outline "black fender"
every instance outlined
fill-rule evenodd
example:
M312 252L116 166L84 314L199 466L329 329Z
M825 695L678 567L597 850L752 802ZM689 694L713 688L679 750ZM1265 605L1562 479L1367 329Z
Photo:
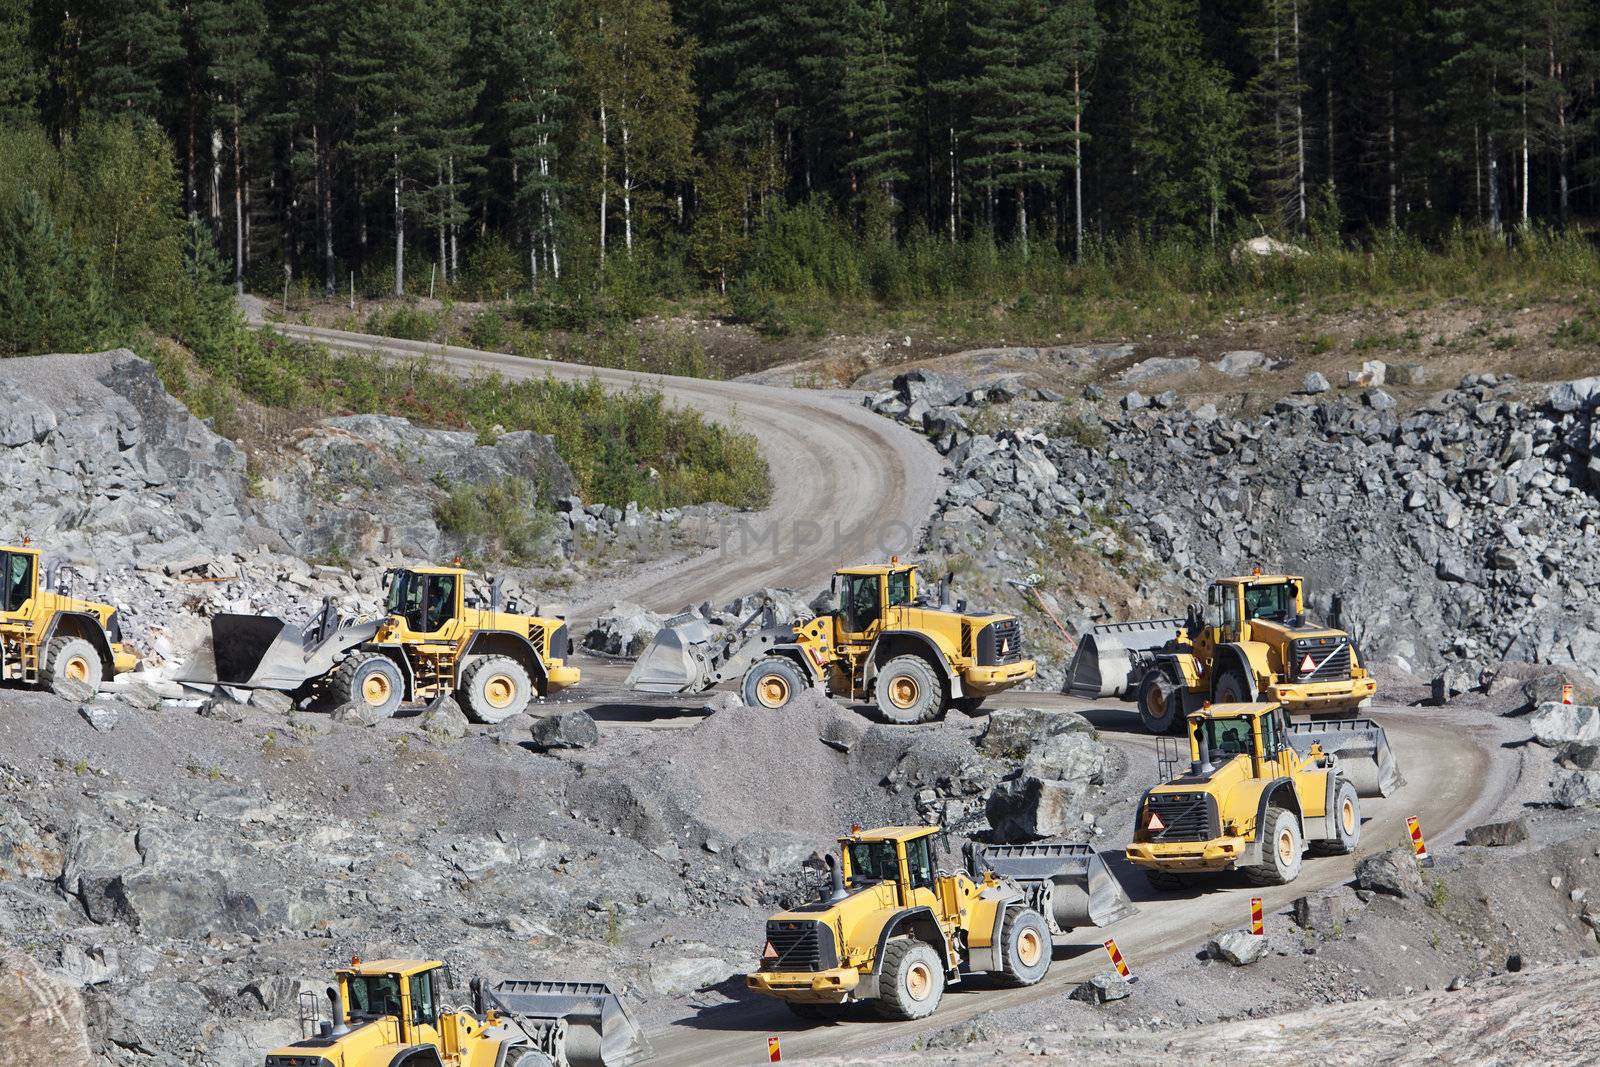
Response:
M45 631L40 644L41 653L47 653L50 643L58 636L80 637L90 642L101 659L104 670L103 676L109 680L115 667L109 638L98 617L86 612L57 612Z
M403 1048L394 1055L389 1062L388 1067L443 1067L438 1051L432 1044L420 1044Z
M927 905L901 910L884 927L878 939L875 951L872 975L877 978L881 973L883 954L889 940L894 937L908 934L933 946L940 952L948 972L953 966L949 945L933 911Z
M462 658L463 663L467 657L482 655L504 655L519 663L527 670L538 692L545 693L548 689L548 672L543 657L528 638L521 634L507 630L479 630L472 637Z
M869 650L865 660L866 665L863 672L863 685L870 685L879 668L890 659L905 654L916 654L927 660L946 685L950 698L963 696L959 675L952 673L947 657L927 634L912 630L888 630L880 633Z
M396 664L402 675L404 686L404 700L409 702L415 699L415 676L413 666L402 644L390 642L380 643L368 642L357 646L352 652L369 652L384 655Z
M1243 675L1248 691L1249 701L1254 702L1260 697L1256 677L1248 657L1239 643L1230 643L1218 646L1213 655L1210 673L1211 693L1215 695L1216 682L1228 670L1235 669Z
M820 685L824 681L821 669L807 656L803 647L797 643L785 643L771 646L767 649L767 655L786 659L798 664L804 677L814 685Z

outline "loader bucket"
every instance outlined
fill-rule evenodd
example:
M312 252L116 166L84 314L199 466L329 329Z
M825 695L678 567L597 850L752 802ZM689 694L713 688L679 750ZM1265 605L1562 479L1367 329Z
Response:
M1067 672L1065 692L1087 699L1136 696L1141 681L1154 653L1175 641L1184 624L1182 619L1170 618L1098 625L1081 639Z
M1138 912L1123 887L1092 846L1081 844L1019 844L1011 845L975 845L972 860L974 878L987 869L1017 882L1029 894L1032 902L1049 924L1052 934L1064 934L1073 929L1086 926L1104 927Z
M1306 755L1314 744L1320 744L1324 752L1334 756L1339 770L1354 785L1360 797L1387 797L1393 795L1405 782L1383 727L1368 718L1290 723L1289 741L1297 752Z
M483 989L484 1003L515 1023L562 1067L624 1067L648 1056L651 1050L641 1028L637 1025L618 996L604 983L507 979Z
M374 636L384 620L378 619L342 625L327 634L297 628L274 616L223 614L213 616L210 639L193 654L180 670L177 682L218 683L245 688L264 688L291 691L331 670L335 659L346 650Z
M670 618L657 634L654 640L639 656L625 682L626 687L637 691L664 694L673 694L698 691L706 686L710 670L707 658L714 636L712 629L703 616L691 611Z

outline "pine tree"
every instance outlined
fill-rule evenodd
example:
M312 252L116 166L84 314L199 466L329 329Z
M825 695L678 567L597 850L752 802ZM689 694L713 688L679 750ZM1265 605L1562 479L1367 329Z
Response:
M198 43L207 60L206 74L218 103L219 119L226 129L231 158L234 229L234 283L237 294L244 293L245 256L244 169L245 126L258 118L257 106L271 72L261 49L267 30L266 11L259 0L200 0L194 6Z
M701 46L696 54L705 115L701 136L710 151L739 168L755 167L767 175L763 185L768 193L782 187L777 174L787 154L789 131L798 116L798 71L794 50L796 31L793 6L758 0L708 0L702 13Z
M107 293L86 257L80 253L58 226L42 196L27 189L0 220L0 353L11 355L92 350L115 319Z
M179 16L168 0L97 0L91 4L82 21L82 48L91 76L91 102L106 111L125 111L157 118L165 117L165 106L176 69L185 59Z
M1302 19L1306 0L1260 0L1249 33L1259 67L1248 88L1252 104L1256 150L1253 155L1259 188L1259 199L1286 230L1304 231L1308 218L1305 103L1306 87L1302 54Z
M504 141L511 166L511 196L514 212L528 241L529 282L537 288L542 275L559 280L561 265L558 237L563 184L559 172L560 138L571 111L570 63L559 37L555 10L549 0L491 0L484 12L485 30L481 51L490 69L510 75L486 79L492 123Z
M17 123L35 116L36 98L42 83L42 74L37 57L31 44L32 22L29 3L24 0L0 0L0 121Z
M884 214L881 226L887 228L898 209L895 184L905 180L911 153L909 136L910 116L909 64L885 0L850 0L847 13L840 109L849 126L848 164L852 175L852 192L867 205L869 216L880 209Z
M1084 147L1089 138L1083 127L1090 94L1088 86L1103 43L1104 31L1092 0L1062 0L1053 10L1050 37L1056 42L1061 60L1070 76L1070 103L1073 127L1070 137L1073 152L1074 254L1081 254L1084 228L1083 189Z
M1071 79L1060 35L1066 27L1079 28L1064 11L1041 6L1033 0L982 0L971 7L969 67L975 72L965 85L976 153L971 162L985 173L978 186L991 191L1005 190L1011 195L1015 213L1014 236L1026 253L1029 240L1029 191L1054 189L1075 162L1071 149L1074 138L1074 98L1066 91Z
M666 0L600 0L578 4L568 23L569 51L575 63L576 91L581 94L587 118L582 139L592 186L597 192L598 252L602 268L606 257L611 195L614 190L621 202L624 245L632 253L644 195L688 174L692 165L695 118L691 73L694 47L676 30Z

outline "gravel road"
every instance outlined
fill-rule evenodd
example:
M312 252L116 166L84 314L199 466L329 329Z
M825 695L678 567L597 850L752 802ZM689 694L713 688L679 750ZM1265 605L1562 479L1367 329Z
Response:
M1151 959L1191 946L1197 948L1212 934L1246 923L1250 896L1261 895L1268 913L1284 907L1300 895L1351 880L1358 859L1393 846L1404 838L1406 816L1418 815L1427 833L1440 842L1450 840L1450 830L1493 810L1511 786L1512 759L1497 758L1489 741L1472 737L1459 726L1429 720L1427 710L1383 709L1376 715L1389 733L1408 783L1392 798L1362 801L1365 823L1359 852L1349 857L1308 857L1301 877L1292 885L1264 890L1235 877L1217 881L1209 889L1157 894L1119 855L1127 833L1098 845L1141 913L1104 930L1086 929L1057 949L1055 963L1044 982L1029 988L951 990L936 1014L927 1020L899 1023L879 1020L867 1013L843 1022L818 1025L800 1024L780 1003L754 997L688 1015L651 1034L654 1067L751 1064L765 1061L767 1034L780 1036L785 1059L858 1054L886 1043L949 1027L978 1015L1063 995L1078 983L1109 968L1101 942L1112 935L1137 974L1140 959ZM1154 738L1140 733L1113 733L1102 729L1102 739L1126 750L1131 759L1153 762ZM1090 713L1097 724L1114 721L1118 710ZM1065 702L1028 694L1034 704Z
M410 341L286 323L270 326L286 336L327 345L331 349L408 360L424 357L464 375L494 373L511 380L550 376L566 380L597 378L609 389L657 388L671 401L755 436L771 469L772 503L765 511L740 516L725 528L719 545L692 559L661 561L622 583L605 583L583 590L569 608L574 618L588 621L615 600L628 600L655 611L674 612L707 599L720 603L766 586L809 591L823 587L837 566L910 551L944 488L941 459L925 438L862 407L860 393L790 388L659 375L539 360L436 343ZM260 301L247 299L246 311L252 322L262 322Z

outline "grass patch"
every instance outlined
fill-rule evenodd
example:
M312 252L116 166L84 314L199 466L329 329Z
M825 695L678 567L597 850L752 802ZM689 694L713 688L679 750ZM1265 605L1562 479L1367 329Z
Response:
M540 495L534 487L519 479L479 485L464 484L453 486L435 506L435 516L441 530L450 538L457 553L474 565L507 563L526 564L540 561L548 552L554 525L552 513L539 507Z

